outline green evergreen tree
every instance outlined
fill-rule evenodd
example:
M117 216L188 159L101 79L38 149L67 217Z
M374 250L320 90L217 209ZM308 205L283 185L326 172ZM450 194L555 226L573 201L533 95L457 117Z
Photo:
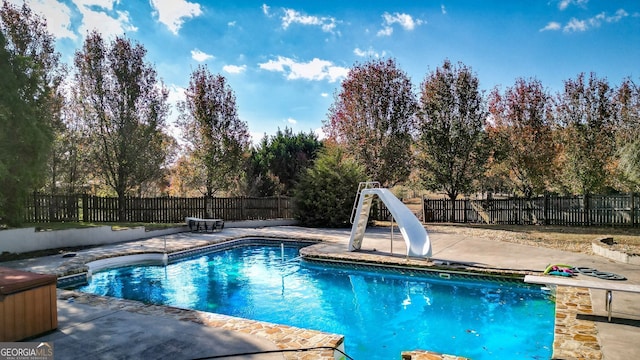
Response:
M26 4L19 8L4 1L0 10L0 224L19 225L24 219L24 209L28 195L43 185L44 176L53 138L53 129L59 107L58 89L63 77L63 69L59 62L60 55L54 51L54 37L47 32L45 21L32 13Z
M273 192L259 196L270 196L278 194L291 195L294 187L300 176L313 162L322 146L314 132L294 134L289 127L283 131L279 129L274 136L265 136L252 152L251 171L254 177L252 181L252 189L264 191L268 189Z
M303 225L315 227L344 227L349 225L355 195L358 189L358 184L366 179L364 167L346 155L344 151L338 147L332 146L323 148L313 166L304 172L295 188L294 197L295 211L294 215Z

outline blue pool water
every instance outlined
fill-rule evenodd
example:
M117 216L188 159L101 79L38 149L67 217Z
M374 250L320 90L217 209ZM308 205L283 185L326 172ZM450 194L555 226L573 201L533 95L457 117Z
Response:
M551 359L555 304L537 288L507 282L449 279L394 270L367 269L294 260L282 262L281 247L247 246L209 254L163 266L139 266L118 268L94 274L89 284L78 289L85 292L187 308L312 329L345 335L345 351L355 359L399 359L402 350L421 349L463 356L475 359ZM285 247L285 261L297 257L299 248Z

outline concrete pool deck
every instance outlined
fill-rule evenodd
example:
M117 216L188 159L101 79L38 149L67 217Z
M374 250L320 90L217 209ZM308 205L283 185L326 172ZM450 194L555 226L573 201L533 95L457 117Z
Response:
M126 301L107 302L105 298L88 296L86 301L79 296L73 301L67 300L73 295L61 290L59 294L58 307L60 322L58 330L36 340L53 341L56 355L66 358L80 349L93 352L81 353L93 358L134 358L142 356L153 358L193 358L263 350L283 349L279 342L293 340L276 336L277 329L267 327L251 332L231 331L218 325L230 319L212 319L196 312L182 312L178 309L145 305L136 312L128 309L135 306ZM368 228L361 252L348 253L349 229L312 229L285 226L259 229L233 228L211 234L183 233L93 248L77 252L75 257L65 259L60 255L2 263L0 265L42 273L65 275L82 271L86 262L102 258L126 254L164 251L173 252L242 237L261 237L323 240L313 247L313 253L336 257L346 256L374 262L392 261L399 264L429 265L426 260L405 259L405 244L399 232L395 230L392 255L389 228ZM640 302L637 294L614 292L612 323L607 322L604 301L605 291L578 289L571 293L558 293L558 304L562 296L569 309L558 307L556 318L556 340L565 338L564 351L554 353L556 358L620 359L640 358ZM478 271L528 273L534 271L543 271L548 264L561 263L594 268L624 275L629 283L640 284L640 266L618 263L602 257L510 243L446 231L446 227L427 226L433 246L433 261L456 267L463 265ZM317 332L304 335L322 339L321 343L339 344L339 339ZM594 335L564 331L565 327L592 330ZM304 358L301 353L295 357L285 354L273 353L268 358ZM567 322L567 311L576 320L578 324ZM162 329L149 334L151 323ZM594 345L585 349L580 347L584 342ZM304 347L306 344L292 344L289 348ZM317 358L313 353L306 353L307 358ZM589 304L578 303L586 298Z

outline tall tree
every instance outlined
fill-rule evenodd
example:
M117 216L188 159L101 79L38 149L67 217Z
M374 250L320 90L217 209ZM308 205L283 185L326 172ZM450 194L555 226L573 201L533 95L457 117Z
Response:
M406 180L412 168L412 146L416 105L416 101L408 75L398 67L393 59L386 60L372 60L366 63L356 65L351 69L347 78L343 81L341 91L336 95L323 128L328 137L345 148L347 153L352 156L365 167L369 179L378 181L384 186L390 187Z
M635 191L640 190L640 87L629 78L623 81L616 91L615 101L618 114L618 124L616 127L616 142L617 154L619 161L619 169L622 173L624 180L630 184L630 190Z
M86 131L84 128L85 124L82 120L82 111L75 102L66 100L63 105L62 110L62 120L56 132L52 148L52 154L49 160L49 178L48 182L45 186L45 191L52 194L60 192L67 194L73 194L87 190L88 178L92 172L91 160L89 156L89 145L84 140Z
M116 37L110 44L106 44L99 32L93 31L86 38L82 48L76 52L74 61L76 70L73 89L74 100L82 112L92 162L96 176L118 195L119 200L119 219L124 221L124 196L136 193L145 183L163 177L163 167L167 161L163 131L168 110L167 100L168 91L160 82L153 66L145 61L146 50L142 45L133 43L125 37Z
M3 0L0 10L0 222L18 226L24 219L24 207L28 194L43 185L43 176L53 140L54 126L59 120L59 111L61 98L59 92L60 84L64 76L64 68L59 62L60 55L54 51L54 38L47 30L45 21L33 13L25 3L19 8Z
M311 165L322 145L315 133L311 132L307 133L301 132L295 135L289 127L283 131L279 129L274 136L264 136L254 153L255 160L255 164L261 163L263 171L263 179L275 179L281 186L283 194L290 195L295 185L303 171Z
M587 79L583 72L574 79L565 80L564 90L558 97L558 102L556 108L557 118L562 126L561 132L563 148L562 176L565 187L572 193L587 194L606 190L614 153L614 132L616 121L616 114L613 99L613 90L606 79L599 78L592 72Z
M189 85L185 92L186 99L179 103L179 123L182 129L184 139L189 147L187 151L195 171L188 172L196 178L191 183L196 184L206 197L211 197L218 191L230 189L239 185L245 154L249 147L250 138L247 125L238 117L235 94L222 75L214 75L210 73L206 66L199 66L191 75Z
M268 152L264 150L268 145L268 136L265 135L259 145L251 147L249 156L246 161L245 169L245 173L243 194L250 196L263 197L272 196L283 193L282 186L276 176L269 170L269 156Z
M502 95L496 87L492 92L489 99L489 108L492 118L487 130L496 151L494 158L496 166L505 168L507 172L506 176L520 194L528 198L546 191L549 180L554 174L554 161L557 149L554 144L552 131L553 115L551 97L544 89L540 81L533 79L528 81L519 77L513 87L508 87Z
M488 157L487 137L484 128L487 113L483 95L479 89L479 80L470 68L462 64L454 65L446 59L442 66L427 75L421 86L419 121L419 135L418 146L421 177L428 190L443 191L453 202L459 194L470 192L473 188L474 181L482 176Z

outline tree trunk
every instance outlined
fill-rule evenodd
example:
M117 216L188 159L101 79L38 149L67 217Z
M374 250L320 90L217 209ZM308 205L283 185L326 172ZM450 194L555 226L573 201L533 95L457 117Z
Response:
M455 214L456 207L456 203L457 193L451 193L447 194L450 200L451 204L451 210L449 222L454 223L456 219Z
M118 191L118 221L121 222L125 222L125 196L124 191Z

